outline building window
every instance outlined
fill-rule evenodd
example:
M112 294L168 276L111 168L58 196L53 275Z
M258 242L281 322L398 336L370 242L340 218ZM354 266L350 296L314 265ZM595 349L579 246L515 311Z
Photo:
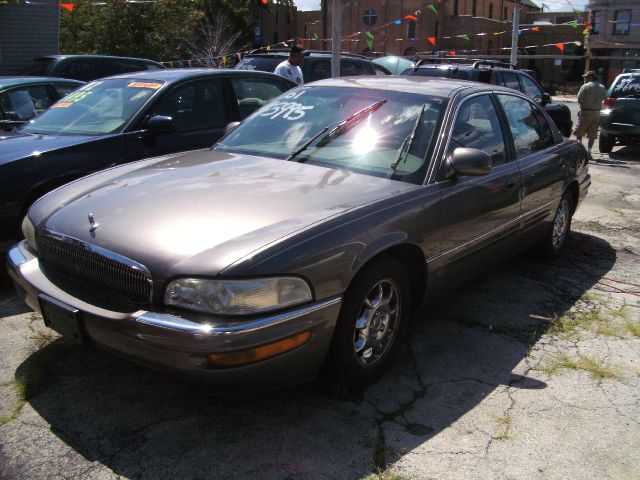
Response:
M407 38L410 39L416 39L416 22L414 21L410 21L408 25L408 33Z
M477 0L473 0L472 3L472 17L477 17Z
M590 33L595 35L599 34L602 18L602 11L593 11L592 14L592 28Z
M507 7L504 7L503 11L503 15L502 20L505 21L509 18L506 17L508 16L508 12Z
M275 32L273 34L273 44L277 44L278 42L278 34L279 33Z
M613 35L628 35L630 30L631 16L631 10L619 10L615 12L615 21Z
M434 37L435 35L436 41L437 41L439 34L439 21L436 21L435 24L434 33Z
M369 9L364 12L363 18L363 22L369 27L374 26L377 21L378 16L376 10L374 9Z
M291 16L289 11L287 11L286 16L286 22L288 26L291 22Z
M279 13L277 8L276 7L275 14L275 22L276 26L278 23L278 19L279 15L278 15Z
M453 14L454 16L458 16L459 1L458 0L454 0L453 5Z
M493 5L491 2L489 5L489 18L492 19L493 17Z

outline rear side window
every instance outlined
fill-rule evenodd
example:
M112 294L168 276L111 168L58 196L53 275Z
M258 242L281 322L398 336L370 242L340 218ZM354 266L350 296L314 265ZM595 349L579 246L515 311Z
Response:
M232 83L238 106L240 118L244 119L256 110L272 99L289 89L289 86L283 81L254 78L233 78Z
M542 92L540 88L536 84L533 80L524 75L521 77L524 88L524 93L538 103L542 102Z
M541 114L535 106L525 99L509 95L497 95L503 107L505 112L513 139L516 153L516 158L521 158L534 152L548 147L553 144L553 135L550 130L544 129L539 120ZM547 122L546 127L550 128Z
M369 65L364 62L360 62L349 60L342 60L341 65L341 69L340 76L349 76L368 75L373 74L373 72Z
M61 76L84 81L89 81L102 77L98 69L98 65L96 62L89 60L76 60L68 63L61 72Z
M514 89L519 91L521 90L517 75L512 73L507 72L503 72L502 75L502 83L505 87Z
M618 79L612 87L611 96L613 98L636 97L640 97L640 75L631 75L629 76L619 77Z
M417 69L408 69L403 72L402 71L402 75L411 75L431 77L451 78L455 78L465 80L469 80L470 78L469 73L463 70L454 69L448 68L419 68Z
M304 78L306 83L331 77L331 68L330 61L322 59L312 63L309 72L309 78L308 80L305 74ZM343 73L341 70L341 76Z

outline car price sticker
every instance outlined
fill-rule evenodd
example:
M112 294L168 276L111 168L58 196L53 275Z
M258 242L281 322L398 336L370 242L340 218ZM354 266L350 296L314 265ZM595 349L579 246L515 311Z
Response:
M155 90L161 88L163 84L159 83L145 82L132 82L127 85L127 87L132 88L144 88L153 89Z
M70 107L73 103L71 102L59 102L52 105L51 108L66 108Z

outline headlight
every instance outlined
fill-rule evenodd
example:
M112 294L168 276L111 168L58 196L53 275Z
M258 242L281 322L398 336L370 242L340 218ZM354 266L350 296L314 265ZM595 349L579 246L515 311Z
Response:
M27 214L23 220L21 228L23 235L33 250L37 250L35 235L35 229L33 224Z
M275 278L260 278L248 280L219 280L188 278L179 279L171 282L166 289L164 297L165 304L223 315L235 315L260 313L293 306L312 300L310 288L304 280L294 277L279 277Z

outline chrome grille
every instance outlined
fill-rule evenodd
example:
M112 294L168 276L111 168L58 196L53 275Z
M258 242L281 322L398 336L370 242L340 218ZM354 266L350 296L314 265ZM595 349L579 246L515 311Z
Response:
M64 235L50 232L44 232L38 235L37 244L39 260L43 266L45 271L60 275L77 284L119 300L137 304L147 304L151 302L152 294L152 283L149 271L143 266L127 258L101 248Z

